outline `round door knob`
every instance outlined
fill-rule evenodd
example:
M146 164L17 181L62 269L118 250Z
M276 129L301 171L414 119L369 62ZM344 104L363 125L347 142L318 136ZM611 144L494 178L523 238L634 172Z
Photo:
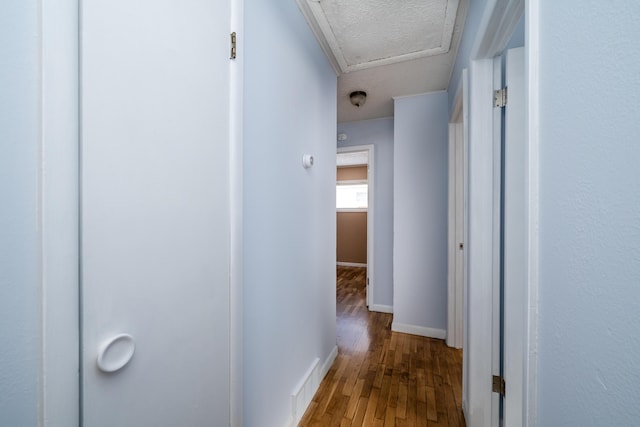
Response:
M107 373L115 372L126 366L133 356L135 349L135 343L134 339L131 335L123 333L115 336L102 343L99 349L97 359L97 365L100 370Z

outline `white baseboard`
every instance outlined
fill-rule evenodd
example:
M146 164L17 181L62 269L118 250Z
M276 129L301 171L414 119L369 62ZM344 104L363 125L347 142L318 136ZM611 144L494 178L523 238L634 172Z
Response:
M405 333L439 339L446 339L446 331L442 329L438 329L420 326L406 324L400 323L393 321L391 327L392 331L400 332Z
M370 306L370 311L380 312L385 313L393 313L393 306L389 305L374 304Z
M337 266L356 267L367 267L367 264L365 263L361 263L343 262L336 262Z
M320 373L320 381L322 381L330 369L334 362L338 354L338 348L336 344L332 350L328 357L326 359L321 368Z
M318 389L321 382L331 367L338 353L337 345L335 346L322 365L319 364L320 359L316 358L297 386L291 396L292 406L292 413L291 418L287 421L286 426L291 427L296 426L300 421Z
M468 407L466 399L465 400L463 396L462 403L462 410L465 420L470 420L470 418L468 412Z

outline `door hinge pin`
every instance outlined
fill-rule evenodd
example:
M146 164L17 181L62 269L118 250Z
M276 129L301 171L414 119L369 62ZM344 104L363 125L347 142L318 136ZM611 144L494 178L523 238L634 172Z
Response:
M503 377L494 375L493 377L492 386L492 391L501 395L501 396L505 396L506 387L504 378Z
M494 91L494 107L502 108L506 106L507 102L507 87L505 87L505 88L497 90Z
M237 51L236 32L232 32L230 35L231 42L230 59L236 59Z

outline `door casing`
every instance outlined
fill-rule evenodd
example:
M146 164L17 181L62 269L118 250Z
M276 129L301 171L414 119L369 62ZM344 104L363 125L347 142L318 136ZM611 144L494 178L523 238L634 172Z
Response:
M367 270L366 303L369 309L375 311L375 305L373 297L375 286L375 272L374 267L375 263L374 244L374 209L375 167L374 162L375 156L373 143L366 145L353 146L345 147L341 147L337 149L337 153L359 152L363 151L368 153L368 170L367 174L368 190L367 228Z
M492 394L491 376L494 364L493 357L496 340L494 330L496 315L493 308L496 297L496 256L500 250L495 245L495 195L500 189L496 188L494 170L500 166L496 164L493 108L494 68L493 58L502 53L525 9L525 1L492 0L485 7L476 43L472 49L469 73L470 89L469 116L470 120L469 141L469 209L467 251L468 262L466 274L469 279L469 303L466 309L464 349L464 368L463 409L468 425L497 425L496 401ZM522 307L518 307L529 323L521 332L526 338L522 359L527 371L522 387L526 395L524 411L528 420L535 419L535 337L531 331L535 329L535 302L530 299L536 288L536 269L529 269L525 293L529 296ZM530 192L526 198L527 226L530 248L536 241L537 232L534 221L536 208L534 193ZM528 141L532 141L531 105L537 98L532 93L531 76L530 72L525 80L529 101L527 116ZM525 50L529 61L537 56L529 33L526 27L527 34ZM530 150L527 161L530 176L535 174L537 162L534 151ZM528 26L531 12L535 20L536 6L530 2L525 17ZM528 264L535 263L536 252L529 251L527 257ZM530 190L535 181L530 181Z
M448 250L448 301L447 324L447 345L456 348L463 348L464 299L466 279L464 275L465 267L465 242L466 194L466 146L467 142L466 131L467 127L465 100L467 72L463 69L463 75L461 79L449 125L449 200L448 219L449 223Z

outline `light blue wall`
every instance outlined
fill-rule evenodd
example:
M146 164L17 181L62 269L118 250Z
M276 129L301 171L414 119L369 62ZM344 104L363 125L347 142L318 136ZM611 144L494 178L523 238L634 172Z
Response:
M244 423L246 427L285 426L291 414L291 393L317 357L323 363L336 345L335 288L336 238L335 234L336 106L337 78L294 2L245 0L244 69L244 353ZM302 156L306 153L314 155L315 165L309 169L302 168Z
M338 132L347 134L347 141L338 141L338 147L373 144L375 148L374 181L375 190L374 197L374 248L375 260L374 269L375 285L373 299L375 305L393 306L393 164L393 135L394 121L392 117L372 120L338 124Z
M394 286L394 323L441 330L446 330L447 306L447 239L448 175L448 108L446 91L395 99L394 150Z
M540 250L538 425L593 426L640 425L640 240L640 40L639 35L640 3L634 0L612 2L546 1L540 3Z
M36 426L38 421L39 364L41 351L40 340L41 333L40 326L39 244L40 238L38 209L39 191L40 120L39 113L39 1L22 1L2 2L0 9L0 114L0 197L2 201L0 214L0 426Z

